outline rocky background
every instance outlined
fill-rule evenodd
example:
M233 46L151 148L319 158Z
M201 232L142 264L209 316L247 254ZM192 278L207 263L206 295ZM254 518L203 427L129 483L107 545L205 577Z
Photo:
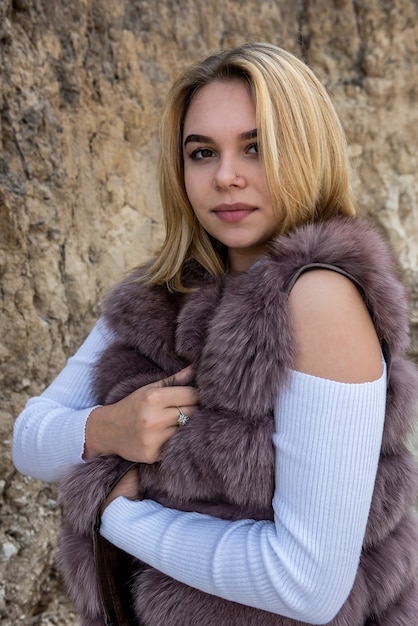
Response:
M13 421L28 398L44 389L87 334L100 310L100 301L107 287L115 282L125 270L145 260L162 240L161 221L154 174L158 146L156 130L160 109L169 85L181 67L212 49L247 38L263 39L283 45L307 61L326 83L344 123L358 177L356 183L364 209L382 225L399 254L411 292L412 358L418 358L418 0L213 0L0 0L0 107L1 131L0 178L0 448L0 621L4 626L27 625L77 624L76 615L64 598L54 562L54 548L59 517L55 488L16 474L10 456Z

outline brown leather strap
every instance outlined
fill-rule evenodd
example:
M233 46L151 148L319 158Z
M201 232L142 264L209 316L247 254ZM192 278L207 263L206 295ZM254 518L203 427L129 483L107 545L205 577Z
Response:
M333 271L343 275L349 279L357 286L361 293L364 299L365 297L363 288L359 281L350 273L337 266L331 264L319 263L311 263L301 267L292 275L290 279L287 283L285 289L287 293L289 293L300 276L304 273L311 270L320 269L325 269Z
M105 614L105 622L107 626L140 626L132 610L129 587L130 575L133 571L133 564L135 560L135 572L137 568L138 561L109 542L100 534L100 512L98 512L94 529L94 554L96 570L96 578L103 609ZM121 473L111 486L109 493L124 475L137 464L127 462L121 469Z
M105 616L105 622L107 626L130 626L130 622L126 615L122 604L118 587L115 577L115 572L119 570L117 548L101 537L98 528L95 532L95 560L98 586Z

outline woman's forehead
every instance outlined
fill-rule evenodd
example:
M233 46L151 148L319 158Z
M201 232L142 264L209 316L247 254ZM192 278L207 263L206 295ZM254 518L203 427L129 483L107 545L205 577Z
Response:
M254 129L256 125L256 117L255 108L250 95L248 87L245 82L237 79L212 82L199 89L193 98L186 113L184 124L184 137L190 133L209 135L215 132L224 131L235 129L238 134Z

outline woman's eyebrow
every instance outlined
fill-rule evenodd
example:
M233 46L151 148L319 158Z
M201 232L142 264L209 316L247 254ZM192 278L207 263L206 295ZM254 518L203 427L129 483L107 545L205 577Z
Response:
M199 134L190 134L185 138L184 143L185 147L188 143L214 143L214 141L211 137ZM240 140L244 140L252 139L257 137L257 129L253 129L245 132L239 135Z
M249 131L243 132L245 133L240 134L240 140L246 140L250 139L257 138L258 132L256 128Z
M207 136L198 134L189 134L184 141L184 145L186 145L189 143L213 143L213 139Z

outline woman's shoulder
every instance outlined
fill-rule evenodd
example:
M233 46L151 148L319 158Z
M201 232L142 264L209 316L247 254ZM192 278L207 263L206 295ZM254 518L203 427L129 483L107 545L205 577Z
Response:
M387 355L404 354L409 344L409 304L401 269L392 249L385 237L374 224L363 218L350 218L338 217L322 222L306 224L285 235L278 237L272 246L271 257L274 266L281 276L285 290L289 293L294 290L294 284L301 282L296 293L312 285L312 291L323 293L326 286L330 286L324 306L323 316L328 316L331 326L337 317L331 315L333 299L337 308L339 302L345 302L346 319L339 309L339 325L349 327L351 316L359 308L367 307L382 346ZM315 274L321 269L327 268L334 271Z
M363 298L355 284L348 278L336 272L324 269L306 272L299 277L289 295L289 306L293 325L297 355L295 367L299 371L320 377L347 383L360 383L376 380L381 376L382 368L381 350L376 330Z

